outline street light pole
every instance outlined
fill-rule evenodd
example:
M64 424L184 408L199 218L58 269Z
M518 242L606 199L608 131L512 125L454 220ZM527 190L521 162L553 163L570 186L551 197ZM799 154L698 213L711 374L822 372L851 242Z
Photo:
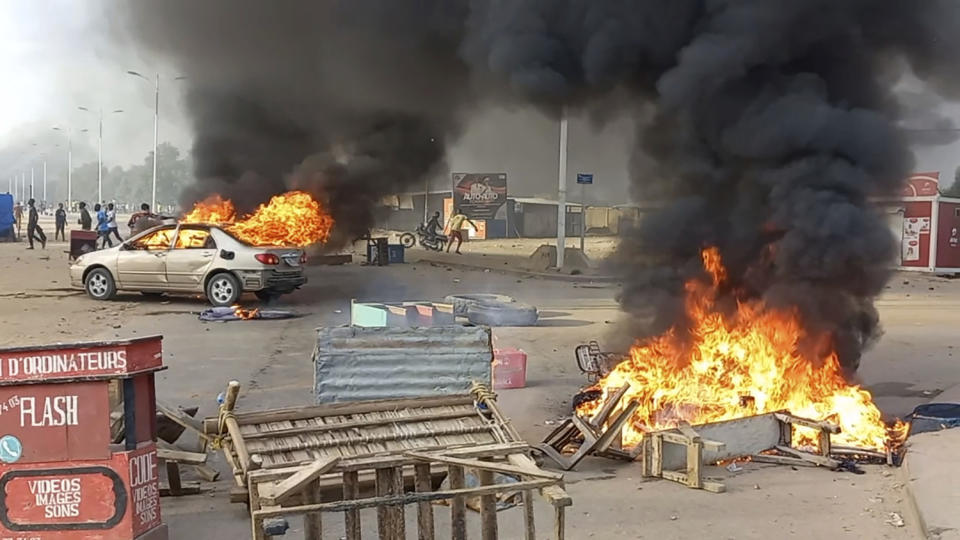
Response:
M559 152L558 179L558 214L557 237L557 254L556 263L558 269L562 269L564 264L566 209L567 159L568 131L567 111L565 107L561 112L560 129Z
M154 80L155 90L154 129L153 156L152 186L151 193L151 209L156 209L157 172L158 162L158 137L159 115L159 85L160 77L158 72ZM141 78L148 82L152 82L147 77L136 71L129 70L128 74Z
M103 125L103 111L101 106L98 113L98 202L103 203L102 186L102 147ZM88 112L92 112L87 107L81 106L77 109ZM111 112L114 113L122 113L123 109L117 109Z

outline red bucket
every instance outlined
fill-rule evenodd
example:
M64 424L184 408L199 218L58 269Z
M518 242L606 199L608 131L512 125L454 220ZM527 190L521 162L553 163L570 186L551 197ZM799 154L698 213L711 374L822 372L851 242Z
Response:
M495 389L501 389L524 388L526 381L526 364L527 356L525 352L516 348L506 348L502 349L494 349L493 376L493 384Z

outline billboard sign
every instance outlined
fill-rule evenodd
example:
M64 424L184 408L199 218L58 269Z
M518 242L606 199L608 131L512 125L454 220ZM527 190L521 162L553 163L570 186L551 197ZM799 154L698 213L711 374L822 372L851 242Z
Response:
M497 212L506 202L507 194L507 176L503 173L453 173L453 199L454 207L471 219L484 220L494 219Z

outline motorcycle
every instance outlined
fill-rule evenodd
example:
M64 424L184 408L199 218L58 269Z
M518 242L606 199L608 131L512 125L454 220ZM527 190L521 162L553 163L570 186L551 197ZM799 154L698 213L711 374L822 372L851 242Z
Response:
M440 234L431 234L422 224L417 227L414 233L408 232L403 233L400 237L400 243L406 248L414 247L418 241L422 247L429 250L438 251L443 251L448 240L447 236Z

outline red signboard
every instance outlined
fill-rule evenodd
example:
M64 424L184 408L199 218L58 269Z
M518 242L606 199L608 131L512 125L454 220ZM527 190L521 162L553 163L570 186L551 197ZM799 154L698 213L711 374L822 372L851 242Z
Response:
M9 384L13 382L38 381L50 382L66 378L124 375L161 367L161 338L157 336L120 342L67 344L37 348L0 349L0 384Z
M11 538L25 540L77 540L81 539L128 540L139 538L167 538L161 522L156 447L149 443L136 451L114 453L109 460L8 466L0 464L0 540Z
M104 382L93 381L78 383L8 386L0 387L0 433L6 437L15 436L21 448L13 463L32 463L78 459L109 459L110 434L108 385ZM12 460L0 448L0 460Z
M908 178L901 191L901 195L905 197L934 196L939 194L939 172L931 172L927 173L921 173L915 174Z

